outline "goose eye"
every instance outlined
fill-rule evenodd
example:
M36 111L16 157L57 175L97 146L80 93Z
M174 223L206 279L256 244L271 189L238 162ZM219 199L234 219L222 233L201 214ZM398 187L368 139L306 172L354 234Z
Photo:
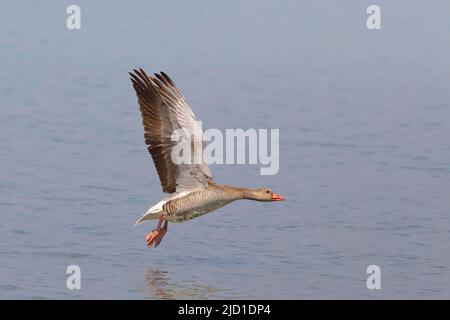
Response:
M266 191L266 193L270 193L270 191Z

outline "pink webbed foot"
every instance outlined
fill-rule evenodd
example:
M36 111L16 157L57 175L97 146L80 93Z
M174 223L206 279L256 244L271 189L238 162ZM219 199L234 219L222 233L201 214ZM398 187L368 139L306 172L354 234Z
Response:
M147 245L150 249L153 245L156 247L159 245L167 231L168 227L168 222L163 219L165 218L161 217L158 224L156 229L152 230L146 237ZM164 221L164 225L162 228L161 226Z

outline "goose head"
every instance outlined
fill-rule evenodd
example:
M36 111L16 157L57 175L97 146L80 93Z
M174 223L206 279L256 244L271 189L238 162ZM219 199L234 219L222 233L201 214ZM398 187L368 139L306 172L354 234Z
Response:
M285 201L284 197L278 194L267 188L261 188L257 189L251 190L247 192L246 191L245 198L258 201L263 201L267 202L272 201Z

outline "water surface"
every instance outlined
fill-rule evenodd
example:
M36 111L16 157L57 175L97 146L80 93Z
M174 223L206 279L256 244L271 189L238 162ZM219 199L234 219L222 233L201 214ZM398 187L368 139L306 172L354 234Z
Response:
M65 26L67 1L49 1L45 3L4 1L0 23L0 167L0 298L131 298L135 299L210 298L449 298L450 266L449 186L450 182L450 44L449 2L445 1L377 1L382 9L382 30L370 31L365 27L367 1L264 1L213 1L165 2L81 1L82 31L68 31ZM280 172L274 176L259 176L259 166L233 165L211 167L216 181L249 187L268 186L288 199L283 203L236 202L220 210L185 223L171 226L160 248L147 251L144 237L154 224L133 228L135 219L163 196L153 165L145 147L139 112L127 73L134 66L153 71L164 70L175 79L206 128L280 128ZM65 269L74 263L82 269L82 290L67 290ZM366 268L373 263L382 269L382 290L366 289Z

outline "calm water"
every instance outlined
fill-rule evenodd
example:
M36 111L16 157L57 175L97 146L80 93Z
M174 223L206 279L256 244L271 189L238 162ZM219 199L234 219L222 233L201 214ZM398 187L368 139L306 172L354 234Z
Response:
M82 12L82 31L68 31L65 26L67 1L49 1L44 4L28 1L3 1L0 22L0 213L0 298L420 298L450 298L450 59L448 1L376 1L382 8L382 30L370 31L365 27L366 8L373 1L317 2L280 1L160 2L79 1ZM136 99L126 72L138 65L150 71L167 71L182 89L205 128L280 128L280 172L274 176L259 176L259 166L212 166L216 181L245 186L269 186L286 197L286 202L269 204L240 201L193 221L171 226L160 248L147 251L144 236L155 224L133 227L135 219L163 196L152 162L145 148ZM78 264L82 271L82 290L69 291L65 288L67 265ZM382 269L382 290L366 289L366 268L373 263Z

